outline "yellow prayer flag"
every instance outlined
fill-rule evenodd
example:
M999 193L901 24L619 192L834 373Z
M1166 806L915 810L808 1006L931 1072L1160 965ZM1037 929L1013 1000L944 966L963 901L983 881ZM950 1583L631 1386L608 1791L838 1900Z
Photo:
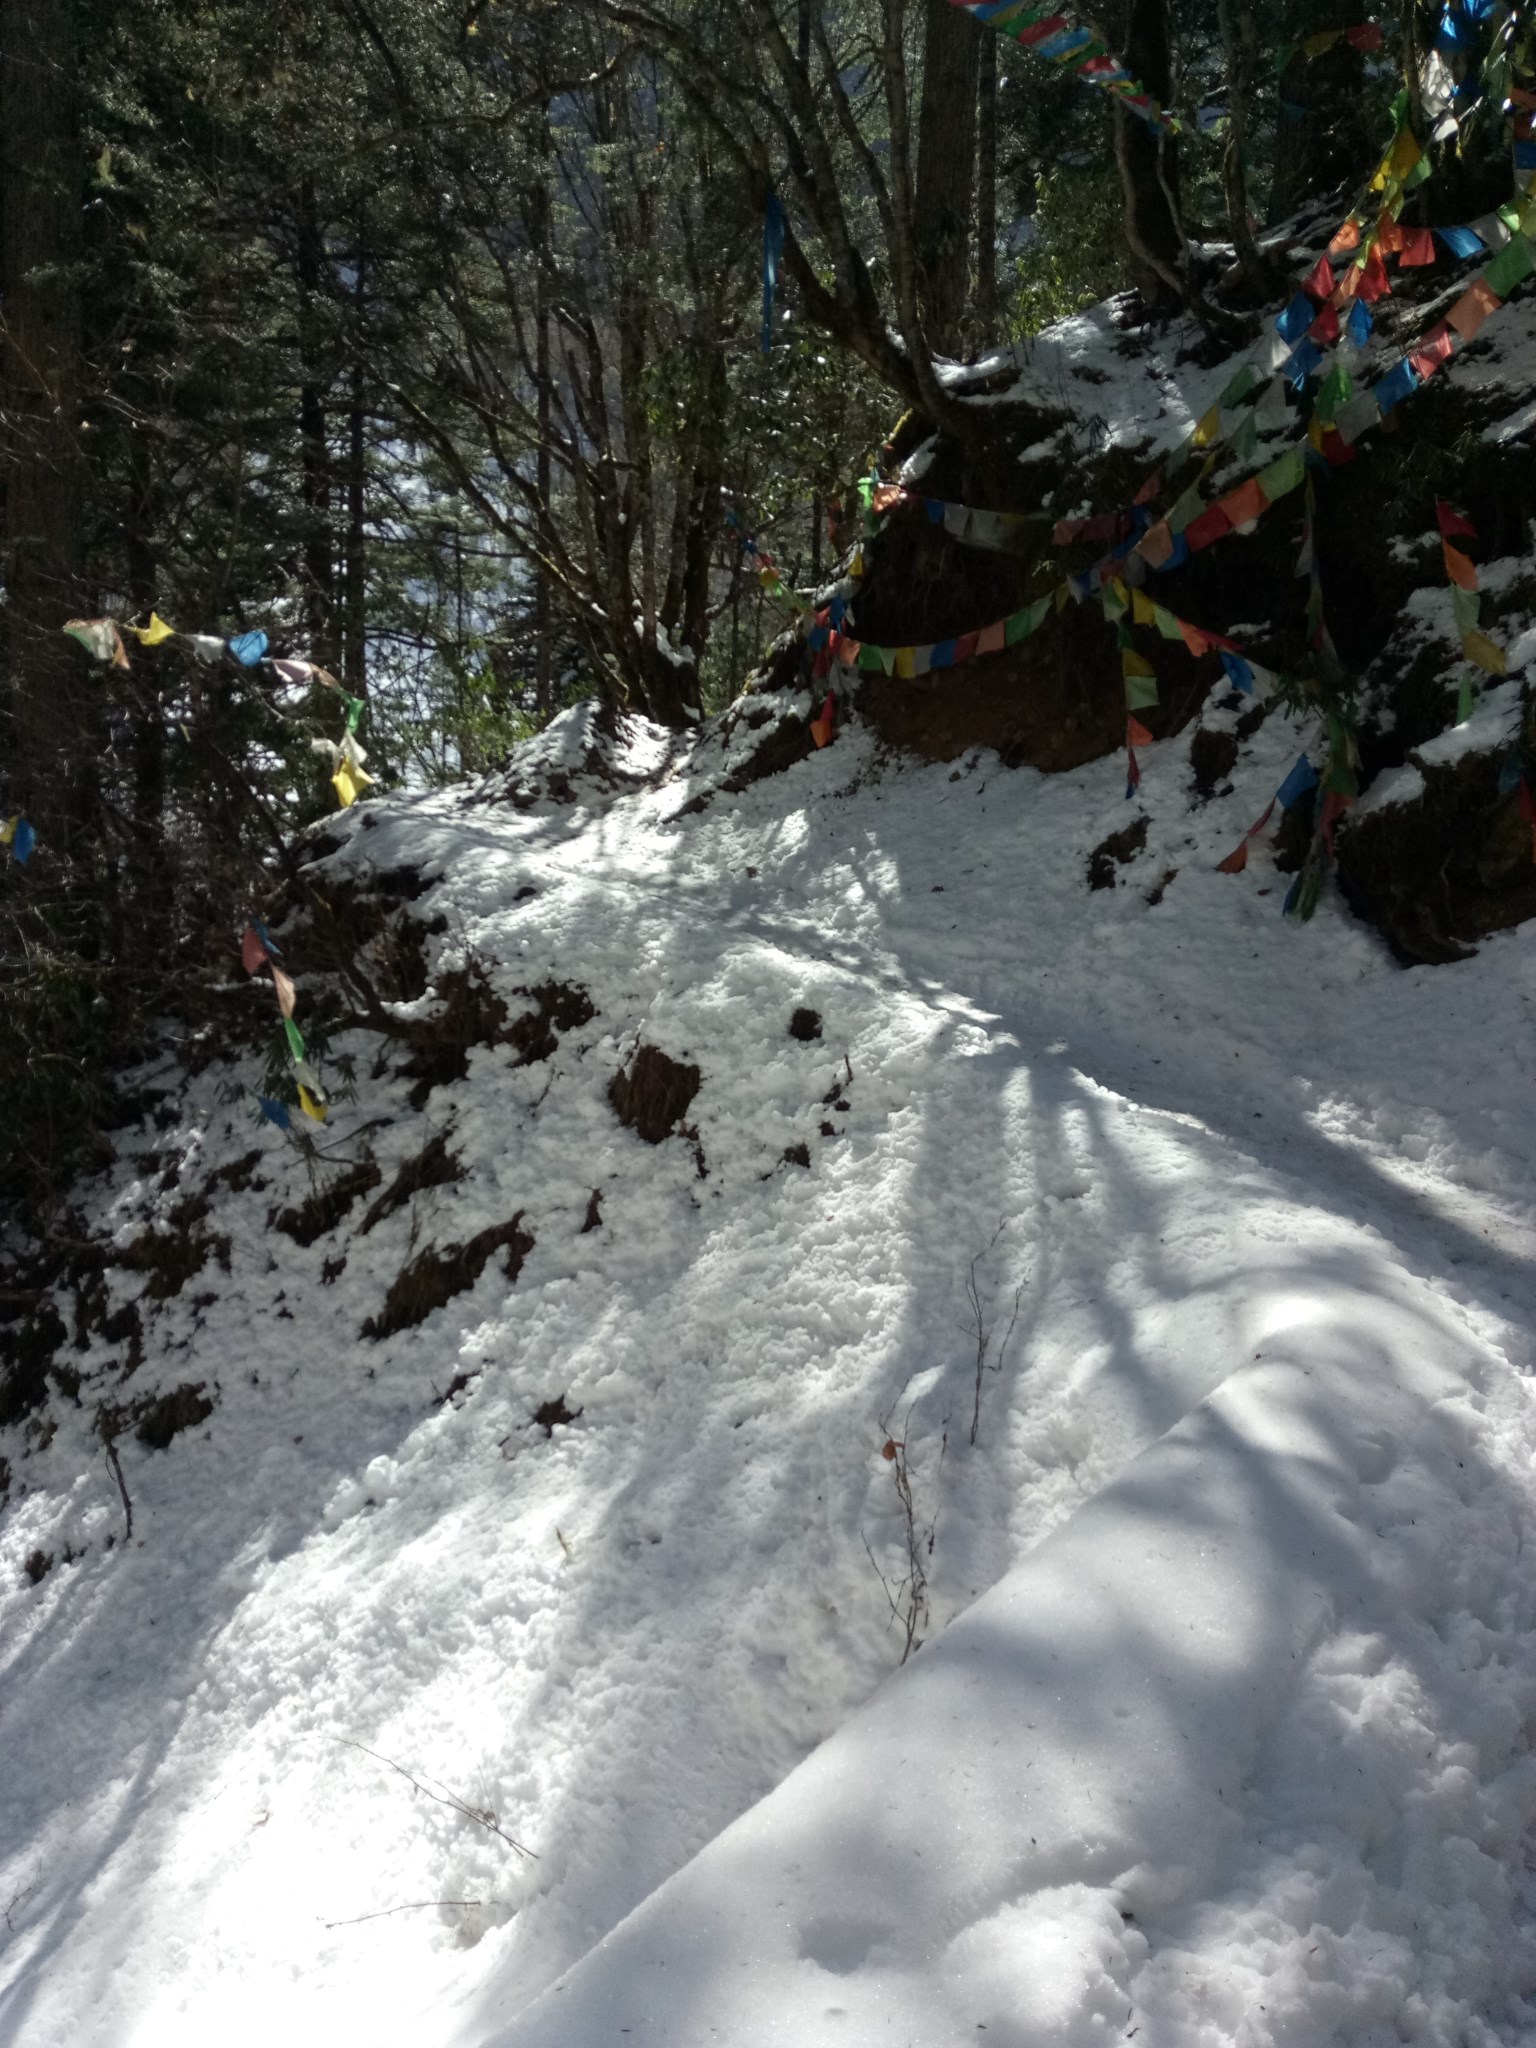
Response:
M1210 408L1197 423L1192 437L1195 448L1207 448L1220 439L1221 429L1221 410L1219 403Z
M1124 678L1137 677L1155 677L1156 672L1150 662L1135 649L1127 648L1122 650L1122 673Z
M327 1121L327 1112L325 1106L317 1102L301 1081L298 1085L299 1104L304 1114L316 1122L323 1123Z
M9 846L13 843L16 830L20 822L20 814L0 823L0 846Z
M1141 588L1132 590L1132 609L1134 622L1139 625L1155 624L1157 607Z
M356 801L359 791L357 783L354 779L354 770L344 760L333 775L332 780L342 807L349 807Z
M899 679L910 680L914 678L914 663L915 649L911 647L900 647L895 650L895 674Z
M131 629L144 647L153 647L174 636L175 629L162 620L152 609L149 624L145 627L135 627Z
M1488 674L1502 677L1506 672L1506 658L1504 650L1478 629L1464 635L1462 645L1466 658Z

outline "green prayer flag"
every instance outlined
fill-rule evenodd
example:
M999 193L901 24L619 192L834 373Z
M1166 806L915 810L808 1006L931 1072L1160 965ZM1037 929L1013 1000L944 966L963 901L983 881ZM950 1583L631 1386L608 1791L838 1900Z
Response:
M1258 423L1255 410L1250 409L1244 416L1229 445L1234 458L1243 462L1251 462L1257 456L1258 438Z
M1101 602L1106 618L1111 621L1120 621L1125 618L1128 608L1127 601L1107 582L1101 589ZM1129 636L1123 625L1120 629L1121 636L1120 645L1129 644Z
M1317 418L1326 425L1333 421L1340 405L1347 402L1353 394L1353 382L1349 371L1343 364L1335 366L1321 386L1315 408Z
M1472 714L1474 703L1474 692L1470 674L1463 674L1460 684L1455 722L1458 727L1468 722Z
M1158 705L1159 699L1156 678L1152 676L1126 676L1125 681L1125 698L1127 709L1132 711Z
M1480 598L1477 592L1465 590L1453 584L1451 590L1453 609L1458 632L1465 635L1478 626L1480 612Z
M349 734L356 734L365 706L364 700L350 697L347 700L347 714L346 729Z
M1242 366L1220 395L1220 404L1225 407L1236 407L1260 382L1258 371L1253 364L1249 363Z
M1005 622L1005 642L1010 646L1017 644L1032 635L1043 622L1051 608L1052 598L1046 597L1039 600L1009 616Z
M865 644L860 647L857 664L860 670L866 672L881 672L884 665L882 659L883 650L873 645Z
M1267 501L1272 504L1278 499L1301 486L1305 478L1305 458L1301 447L1294 447L1258 474L1257 481Z
M285 1019L283 1026L291 1056L295 1061L305 1058L305 1044L299 1029L291 1019Z
M1516 232L1504 249L1500 251L1482 273L1482 281L1498 298L1507 299L1518 284L1531 275L1536 266L1536 255L1525 235Z

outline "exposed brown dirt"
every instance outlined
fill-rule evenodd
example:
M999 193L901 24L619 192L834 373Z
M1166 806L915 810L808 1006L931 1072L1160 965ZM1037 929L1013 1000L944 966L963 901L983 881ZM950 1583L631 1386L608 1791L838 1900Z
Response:
M677 1128L700 1087L701 1077L698 1065L677 1062L653 1046L641 1045L628 1068L617 1073L610 1084L609 1095L621 1123L632 1129L648 1144L659 1144Z
M1088 885L1092 891L1116 887L1116 866L1130 864L1146 845L1149 820L1143 815L1119 831L1110 835L1091 852L1088 864Z
M818 1012L808 1007L799 1007L793 1012L789 1026L789 1034L800 1042L807 1043L819 1040L822 1036L822 1020Z
M464 1169L458 1159L448 1151L447 1132L439 1132L429 1139L421 1152L402 1164L388 1188L370 1207L360 1227L359 1235L364 1235L403 1206L416 1194L431 1188L455 1183L464 1177Z
M370 1159L336 1176L327 1186L315 1191L300 1205L269 1212L269 1225L306 1247L336 1227L360 1198L381 1184L382 1174L376 1162Z
M499 1250L506 1250L505 1270L508 1281L514 1284L535 1241L531 1233L522 1228L522 1210L505 1223L488 1227L463 1244L425 1250L403 1268L392 1283L379 1317L367 1319L359 1334L377 1341L423 1322L435 1310L475 1284L490 1258Z
M1407 964L1440 964L1468 958L1479 939L1536 915L1536 874L1529 827L1520 819L1517 795L1498 793L1499 754L1466 754L1450 765L1420 766L1426 788L1417 801L1386 806L1348 824L1339 837L1338 878L1351 906L1377 926L1399 960Z
M135 1435L147 1448L162 1450L167 1449L176 1435L189 1428L198 1426L213 1413L214 1403L206 1397L203 1382L183 1384L164 1394L145 1401L136 1408Z
M179 1202L168 1214L163 1230L147 1230L128 1245L112 1253L112 1263L127 1270L145 1273L148 1277L145 1294L153 1300L166 1300L179 1294L187 1281L201 1271L212 1256L227 1274L229 1270L230 1240L225 1234L199 1228L208 1215L209 1203L205 1194Z
M549 1057L558 1047L558 1035L578 1028L591 1020L597 1014L588 992L579 985L551 981L517 991L535 1006L513 1022L505 1036L517 1051L516 1065L528 1065Z

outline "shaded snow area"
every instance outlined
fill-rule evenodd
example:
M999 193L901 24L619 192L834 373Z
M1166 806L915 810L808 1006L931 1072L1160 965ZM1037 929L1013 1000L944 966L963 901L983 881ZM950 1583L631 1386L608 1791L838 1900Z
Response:
M1465 965L1403 972L1331 894L1310 927L1287 925L1266 841L1240 877L1215 873L1301 744L1277 713L1244 746L1232 793L1191 808L1186 741L1149 747L1135 806L1116 759L1051 779L979 755L949 769L883 761L860 731L764 780L744 779L750 728L682 754L653 733L559 730L482 792L359 806L312 873L323 892L410 870L433 985L476 962L515 1024L558 984L548 1031L471 1046L465 1075L425 1088L374 1035L347 1035L360 1080L310 1162L252 1115L257 1062L158 1073L170 1101L83 1193L86 1226L130 1247L154 1229L211 1240L179 1293L120 1266L72 1364L81 1389L0 1438L12 1475L0 1535L0 2039L7 2048L622 2048L673 2044L1037 2048L1536 2042L1536 1642L1532 1020L1536 930L1500 935ZM213 1410L157 1450L129 1429L117 1441L134 1531L92 1425L99 1407L201 1384ZM648 1047L699 1077L656 1144L619 1121L609 1087ZM376 1337L404 1273L497 1227L494 1247L422 1320ZM300 1245L270 1220L372 1155L380 1178ZM1146 845L1091 892L1090 851L1142 815ZM126 1379L123 1306L139 1297L144 1359ZM440 1173L397 1184L438 1135ZM176 1207L217 1175L205 1220Z

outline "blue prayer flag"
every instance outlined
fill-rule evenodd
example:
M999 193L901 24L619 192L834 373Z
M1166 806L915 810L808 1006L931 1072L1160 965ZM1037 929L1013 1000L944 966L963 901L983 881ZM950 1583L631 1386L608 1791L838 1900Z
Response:
M1276 321L1276 328L1283 339L1291 343L1299 341L1317 317L1317 307L1307 294L1298 292Z
M1418 389L1420 380L1409 358L1403 357L1385 377L1374 386L1372 394L1376 399L1383 416Z
M1319 780L1318 772L1306 756L1302 754L1276 792L1277 799L1282 809L1288 809L1303 795L1317 787Z

